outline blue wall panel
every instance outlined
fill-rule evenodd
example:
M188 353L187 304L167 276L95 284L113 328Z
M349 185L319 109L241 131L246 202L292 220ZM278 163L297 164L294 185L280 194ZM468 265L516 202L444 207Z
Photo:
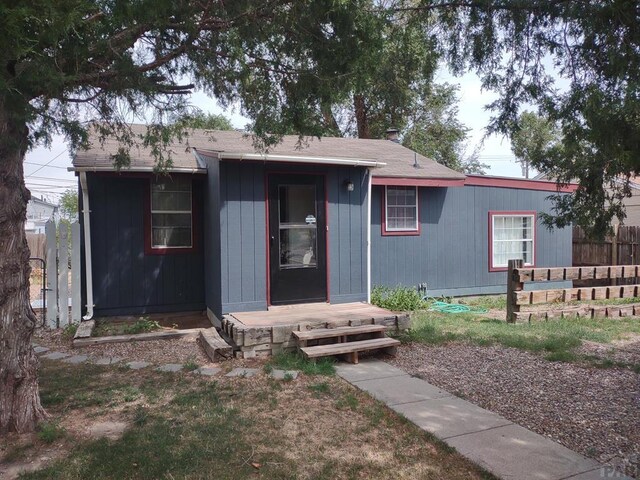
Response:
M548 198L549 192L489 187L466 186L454 188L419 188L419 217L422 233L418 236L383 236L381 228L383 187L374 187L372 202L372 284L392 286L401 284L411 286L426 282L431 295L495 293L506 291L506 272L489 272L488 212L492 210L501 211L525 211L550 212L552 204ZM549 231L538 220L536 231L536 266L571 266L571 228Z
M194 211L197 227L194 231L197 246L194 252L163 255L146 255L144 249L144 196L147 191L148 178L88 174L88 182L90 199L93 282L95 315L122 315L197 310L204 310L204 283L202 221L202 210ZM203 183L196 178L193 191L195 201L199 203L203 193Z
M331 303L366 300L366 170L362 168L293 166L248 162L222 161L220 165L220 215L222 311L226 313L236 311L261 310L267 308L267 268L265 177L269 171L320 174L325 175L328 206L329 295ZM351 180L354 184L354 190L348 193L344 180Z
M220 162L220 219L222 307L222 312L257 310L266 309L266 228L264 166L256 163Z

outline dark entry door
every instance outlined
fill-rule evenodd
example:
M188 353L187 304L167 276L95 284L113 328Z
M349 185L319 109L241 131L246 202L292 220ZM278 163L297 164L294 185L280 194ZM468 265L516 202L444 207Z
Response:
M326 230L324 177L316 175L272 174L268 176L269 213L270 302L275 305L327 301L326 268Z

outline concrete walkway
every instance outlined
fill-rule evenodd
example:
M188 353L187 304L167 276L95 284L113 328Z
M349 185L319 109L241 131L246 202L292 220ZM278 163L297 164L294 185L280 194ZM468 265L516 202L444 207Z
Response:
M337 366L338 375L358 388L368 393L424 430L433 434L471 460L500 478L512 480L591 480L607 478L629 479L613 469L581 455L547 438L524 428L494 413L474 405L384 362L377 360L366 360L358 364L341 364Z

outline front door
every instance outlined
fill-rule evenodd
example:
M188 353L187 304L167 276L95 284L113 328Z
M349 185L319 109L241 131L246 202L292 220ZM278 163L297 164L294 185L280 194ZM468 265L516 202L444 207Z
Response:
M269 220L270 302L274 305L327 301L326 265L326 230L324 177L317 175L291 174L270 174L268 178Z

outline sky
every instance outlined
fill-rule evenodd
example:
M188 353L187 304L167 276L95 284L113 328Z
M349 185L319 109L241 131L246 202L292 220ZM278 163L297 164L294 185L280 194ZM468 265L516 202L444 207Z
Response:
M38 147L27 154L24 167L27 186L34 196L42 197L56 203L64 190L77 188L77 181L73 173L66 170L72 165L67 146L62 137L55 137L50 148ZM485 128L491 116L484 107L497 97L492 92L482 91L480 79L472 72L460 77L452 77L445 70L438 74L436 81L459 84L459 120L470 129L468 152L472 152L475 146L481 142L485 134ZM522 177L520 167L514 160L509 140L498 136L492 136L484 140L480 150L480 162L490 165L486 174L513 177ZM226 111L219 107L216 100L196 91L191 97L192 103L206 112L218 114L225 114L236 128L244 128L248 121L236 111Z

